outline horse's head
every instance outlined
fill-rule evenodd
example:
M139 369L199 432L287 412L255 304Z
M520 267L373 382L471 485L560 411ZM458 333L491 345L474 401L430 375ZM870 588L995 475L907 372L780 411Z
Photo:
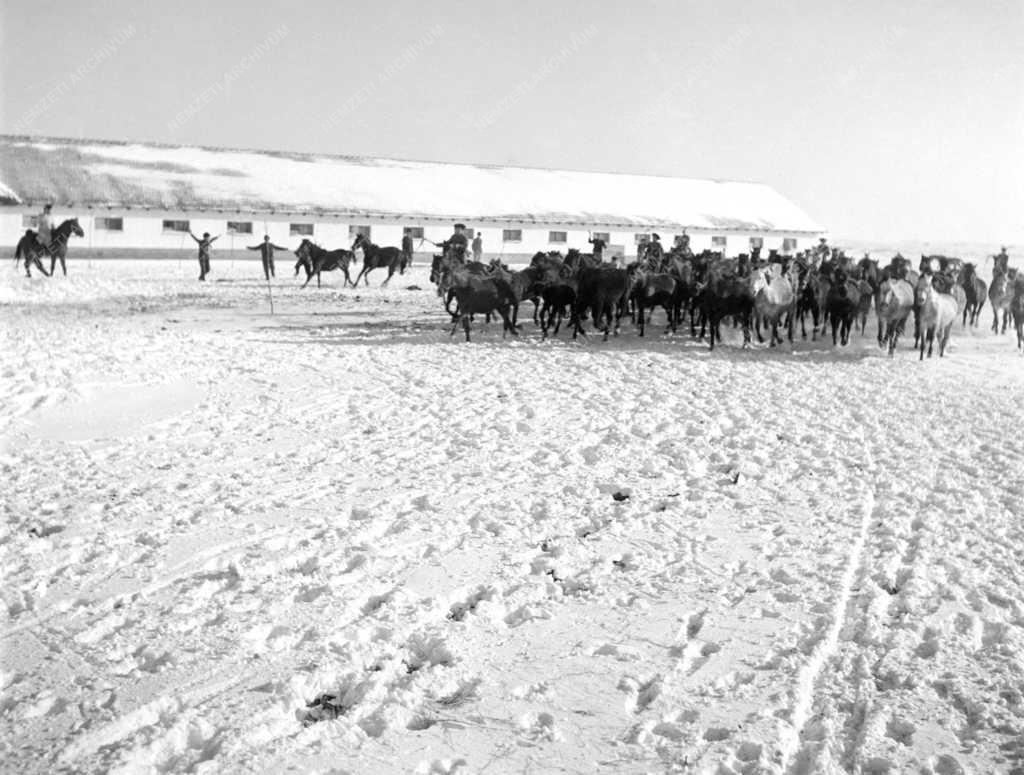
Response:
M84 231L80 225L77 216L65 222L69 229L71 234L80 237L84 237Z
M368 240L363 233L359 233L356 237L352 244L352 249L353 251L359 248L364 248L368 244Z
M298 275L300 267L305 268L308 274L311 268L310 247L310 241L305 237L298 247L293 251L298 260L295 265L295 275Z

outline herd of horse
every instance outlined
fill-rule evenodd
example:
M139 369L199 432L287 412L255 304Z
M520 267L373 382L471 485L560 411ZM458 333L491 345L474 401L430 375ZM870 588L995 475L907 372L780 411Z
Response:
M857 262L839 250L761 257L759 251L729 259L716 252L671 251L656 260L635 262L622 268L573 249L563 257L559 252L537 253L526 268L516 271L499 263L466 262L447 255L435 255L430 274L453 322L451 334L462 324L468 342L473 314L497 314L503 321L503 332L518 334L518 305L526 300L534 303L534 321L545 337L556 334L565 320L576 338L587 320L608 339L610 333L618 334L621 319L628 314L643 336L653 310L664 309L668 331L675 332L688 316L691 337L708 340L711 350L721 339L721 325L726 319L742 329L744 346L751 344L753 332L763 342L762 327L769 333L771 347L783 343L782 329L792 344L797 324L806 340L809 317L814 340L831 328L832 344L845 346L858 325L863 336L872 308L878 317L877 342L892 356L908 322L913 319L915 343L921 358L932 355L936 342L943 357L955 319L965 326L978 326L986 299L993 308L992 331L1004 334L1012 316L1019 348L1024 349L1024 274L1009 266L1005 254L996 257L992 286L987 286L972 263L944 256L922 256L917 270L899 253L885 266L866 256Z
M504 332L519 335L518 308L523 301L533 302L533 320L545 339L567 324L575 340L588 320L607 338L619 333L621 319L628 314L643 337L655 309L665 310L668 331L676 332L688 317L690 335L703 341L706 335L711 350L721 339L721 324L727 320L742 330L744 347L752 342L752 332L763 343L762 327L769 333L771 348L783 343L782 329L791 344L797 324L806 340L808 317L814 341L830 327L833 345L846 345L857 326L863 336L872 308L877 318L877 343L893 354L908 322L913 319L915 343L922 359L937 346L942 358L956 319L964 326L978 326L986 300L993 310L992 332L1005 333L1012 318L1019 348L1024 350L1024 273L1010 266L1005 252L995 256L991 286L978 276L976 265L954 257L922 255L917 270L899 253L885 266L867 256L856 261L838 249L762 257L759 250L730 259L718 252L675 248L660 257L640 260L623 267L579 250L538 252L524 269L514 270L496 260L489 263L470 261L448 250L433 257L430 276L452 321L451 336L461 324L468 342L473 315L500 316ZM374 269L387 269L384 285L411 266L412 256L396 247L380 247L360 233L349 249L327 250L305 238L296 250L295 274L305 269L307 286L315 276L320 287L322 272L341 270L345 285L358 286ZM75 217L54 228L49 249L39 244L33 231L27 231L16 247L15 258L51 276L59 260L63 274L69 237L85 235ZM353 281L349 268L358 261L356 250L362 251L362 267ZM51 260L49 272L40 260L47 255Z

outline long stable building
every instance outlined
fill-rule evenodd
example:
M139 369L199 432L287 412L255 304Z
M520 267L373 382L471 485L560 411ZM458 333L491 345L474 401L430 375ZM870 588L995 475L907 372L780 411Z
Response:
M76 215L87 236L71 243L71 255L124 256L144 250L148 256L194 248L186 232L221 234L217 252L258 243L266 232L275 243L295 247L306 236L326 247L347 247L361 231L380 245L398 245L404 232L436 242L448 237L458 220L482 235L485 255L516 259L543 250L589 249L588 236L601 235L615 253L632 256L641 237L657 231L666 247L685 227L694 250L716 249L733 256L759 244L764 250L799 251L816 243L823 230L805 212L766 184L625 174L425 162L332 155L226 149L127 142L0 135L0 244L13 246L47 201L53 203L54 224ZM417 239L417 251L430 252L434 247Z

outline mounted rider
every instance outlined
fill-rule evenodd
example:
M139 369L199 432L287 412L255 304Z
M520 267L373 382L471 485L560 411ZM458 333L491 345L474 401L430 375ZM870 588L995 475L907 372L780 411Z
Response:
M674 247L683 257L693 256L690 246L690 238L684 227L682 234L676 237Z
M994 261L994 274L1006 274L1008 271L1008 266L1009 258L1006 246L1002 246L1000 252L993 257Z
M660 240L660 235L656 233L652 233L650 242L646 245L645 258L647 265L654 271L660 270L664 257L664 250Z
M469 240L468 236L465 232L465 225L457 222L454 226L454 233L446 240L439 244L446 258L452 258L461 263L465 263L466 256L469 249Z
M607 246L607 242L603 238L591 236L588 239L588 244L592 245L592 251L594 256L597 261L602 262L603 260L603 255L604 251Z
M825 237L819 237L819 244L813 249L812 258L812 263L815 268L819 267L823 263L829 260L832 252Z
M43 206L42 212L37 217L36 239L40 247L45 250L47 254L52 256L52 249L51 249L53 225L52 220L52 204L48 203Z

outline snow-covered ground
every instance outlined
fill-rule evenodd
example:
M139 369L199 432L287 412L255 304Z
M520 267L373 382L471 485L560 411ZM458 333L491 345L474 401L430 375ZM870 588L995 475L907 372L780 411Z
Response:
M197 284L195 262L70 263L71 278L24 280L9 265L0 279L0 506L2 510L2 770L9 772L419 772L1024 773L1024 360L1007 336L978 331L955 330L951 354L920 363L907 340L892 361L859 335L846 349L810 342L741 351L735 330L714 354L687 336L638 338L630 325L616 341L540 341L529 322L516 342L478 324L473 344L448 338L444 316L421 267L382 290L375 271L370 289L298 288L289 276L275 281L273 317L257 264L214 260L213 283Z

